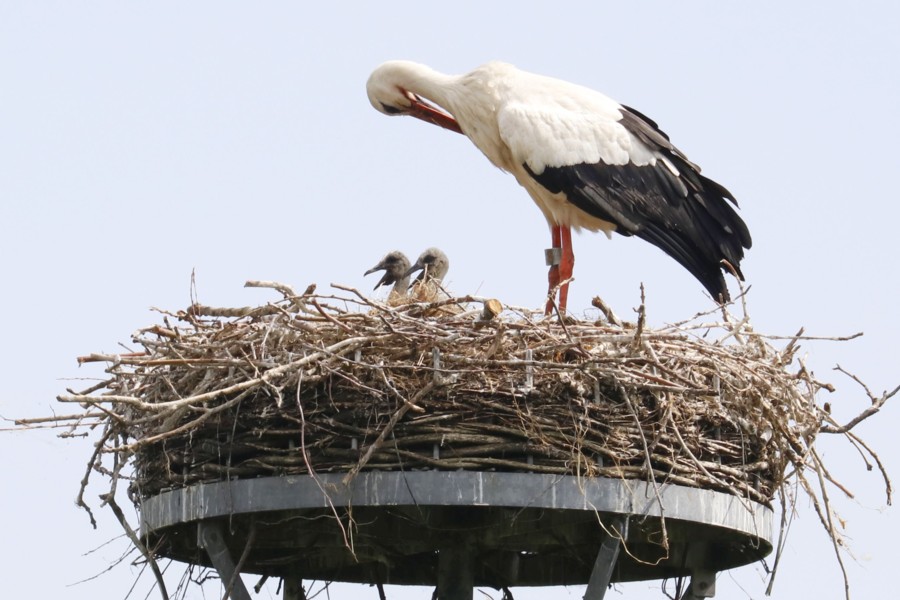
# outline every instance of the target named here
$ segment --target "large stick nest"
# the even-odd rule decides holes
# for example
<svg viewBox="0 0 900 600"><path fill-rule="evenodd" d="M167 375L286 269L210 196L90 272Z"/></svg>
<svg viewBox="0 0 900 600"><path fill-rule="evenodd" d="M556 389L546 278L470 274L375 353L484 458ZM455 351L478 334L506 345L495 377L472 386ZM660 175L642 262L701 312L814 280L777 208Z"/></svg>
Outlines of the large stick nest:
<svg viewBox="0 0 900 600"><path fill-rule="evenodd" d="M768 503L780 486L788 462L803 462L824 417L814 401L820 385L804 370L790 371L795 343L779 351L749 331L746 321L688 322L651 330L642 321L621 324L614 316L595 321L544 319L526 311L509 309L499 318L487 320L477 311L459 312L467 299L392 307L353 294L345 296L296 295L282 285L285 300L257 308L217 309L196 305L136 334L133 340L145 350L125 355L88 357L112 361L104 393L68 398L103 409L111 452L135 457L133 489L140 498L190 484L240 477L332 471L354 473L362 469L460 469L522 471L645 479L713 489Z"/></svg>

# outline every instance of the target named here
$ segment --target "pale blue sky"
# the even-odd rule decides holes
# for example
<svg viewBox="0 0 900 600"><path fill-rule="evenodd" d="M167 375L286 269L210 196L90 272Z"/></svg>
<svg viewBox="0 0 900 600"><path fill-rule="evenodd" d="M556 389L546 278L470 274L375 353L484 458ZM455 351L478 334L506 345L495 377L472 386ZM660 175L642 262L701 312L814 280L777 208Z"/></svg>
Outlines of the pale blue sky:
<svg viewBox="0 0 900 600"><path fill-rule="evenodd" d="M375 281L361 275L390 248L414 255L429 245L440 245L451 257L450 286L459 293L480 293L517 305L540 306L547 280L542 254L550 239L542 215L512 178L493 168L466 139L412 119L387 119L370 108L363 89L369 72L386 59L409 58L448 72L462 72L493 58L597 89L653 117L687 155L737 196L755 242L745 262L752 320L759 331L791 335L802 325L813 335L867 334L855 342L805 344L808 366L839 389L827 399L842 418L861 410L867 400L853 384L830 369L838 362L880 391L900 383L898 352L897 141L900 137L900 9L893 2L852 2L436 3L15 2L0 2L0 261L4 275L1 416L16 417L68 411L52 398L102 373L99 366L76 367L76 355L115 350L138 328L157 321L149 306L177 309L188 305L191 270L196 270L200 301L218 306L266 302L272 294L242 288L246 279L275 279L296 285L341 283L369 290ZM83 585L69 585L98 572L125 546L121 540L89 556L82 555L120 532L106 513L97 532L73 503L90 446L40 433L0 435L2 470L0 565L3 597L116 598L125 596L135 573L125 566ZM639 240L583 234L574 240L577 262L569 307L579 313L600 293L620 314L630 314L645 283L651 324L681 319L710 306L699 283L662 253ZM839 443L822 445L833 474L858 493L855 501L839 501L857 561L848 561L856 598L885 597L895 586L897 516L885 510L881 480ZM811 506L801 505L773 598L842 598L842 580ZM892 435L899 409L891 406L861 429L900 482L900 452ZM761 598L765 589L755 566L720 576L718 598ZM660 598L657 583L623 585L607 597ZM581 598L580 587L548 592L517 591L516 598ZM378 597L373 588L339 587L331 598ZM390 589L390 598L430 598L430 591Z"/></svg>

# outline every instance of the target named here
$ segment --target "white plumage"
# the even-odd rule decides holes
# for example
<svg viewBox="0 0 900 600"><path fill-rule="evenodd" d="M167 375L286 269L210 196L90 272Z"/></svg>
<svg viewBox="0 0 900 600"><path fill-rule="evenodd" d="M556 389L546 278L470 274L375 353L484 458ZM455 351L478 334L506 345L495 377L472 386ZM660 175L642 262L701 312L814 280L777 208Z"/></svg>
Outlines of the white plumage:
<svg viewBox="0 0 900 600"><path fill-rule="evenodd" d="M560 287L559 308L564 311L574 261L570 228L638 236L658 246L688 269L718 301L730 298L720 269L725 268L742 278L740 262L751 241L748 229L729 203L737 204L727 189L707 178L669 140L650 118L586 87L522 71L502 62L491 62L461 76L444 75L426 66L408 61L390 61L375 69L367 84L368 99L377 110L388 115L407 114L468 136L493 164L515 176L542 211L551 229L554 248L561 248L561 263L550 267L550 291Z"/></svg>

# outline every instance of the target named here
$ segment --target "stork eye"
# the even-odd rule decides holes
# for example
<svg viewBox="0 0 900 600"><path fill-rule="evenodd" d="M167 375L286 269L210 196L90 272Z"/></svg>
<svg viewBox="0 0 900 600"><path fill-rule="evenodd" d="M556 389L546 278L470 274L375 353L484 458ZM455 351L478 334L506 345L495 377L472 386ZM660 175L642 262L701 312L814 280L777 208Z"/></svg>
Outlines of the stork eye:
<svg viewBox="0 0 900 600"><path fill-rule="evenodd" d="M402 112L402 110L394 106L382 102L381 104L383 109L385 113L393 115L398 114Z"/></svg>

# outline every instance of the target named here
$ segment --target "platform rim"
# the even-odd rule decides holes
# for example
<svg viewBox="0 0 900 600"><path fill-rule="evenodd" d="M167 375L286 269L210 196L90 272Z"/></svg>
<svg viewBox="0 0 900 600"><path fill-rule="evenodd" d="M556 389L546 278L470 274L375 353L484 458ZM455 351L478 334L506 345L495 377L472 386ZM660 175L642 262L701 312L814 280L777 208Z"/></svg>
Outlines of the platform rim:
<svg viewBox="0 0 900 600"><path fill-rule="evenodd" d="M279 476L202 483L163 492L141 500L141 534L146 535L180 524L241 514L347 506L429 506L535 508L547 510L572 510L642 517L661 517L699 523L731 530L772 544L773 509L748 499L717 491L665 483L656 486L645 481L605 477L581 477L569 475L472 471L368 471L359 473L344 485L345 473Z"/></svg>

